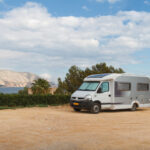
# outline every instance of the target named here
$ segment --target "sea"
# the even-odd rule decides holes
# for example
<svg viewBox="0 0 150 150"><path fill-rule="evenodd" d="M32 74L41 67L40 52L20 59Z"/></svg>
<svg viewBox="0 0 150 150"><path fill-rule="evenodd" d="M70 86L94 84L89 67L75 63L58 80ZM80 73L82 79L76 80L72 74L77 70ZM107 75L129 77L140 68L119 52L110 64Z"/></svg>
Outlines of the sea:
<svg viewBox="0 0 150 150"><path fill-rule="evenodd" d="M15 94L19 92L19 90L23 90L25 88L21 87L0 87L0 93L7 94Z"/></svg>

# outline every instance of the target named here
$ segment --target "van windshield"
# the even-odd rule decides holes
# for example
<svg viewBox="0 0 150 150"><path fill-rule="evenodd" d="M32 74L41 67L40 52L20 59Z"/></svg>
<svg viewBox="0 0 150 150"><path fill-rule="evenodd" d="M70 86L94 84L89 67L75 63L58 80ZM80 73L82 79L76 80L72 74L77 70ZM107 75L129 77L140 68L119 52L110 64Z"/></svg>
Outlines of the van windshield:
<svg viewBox="0 0 150 150"><path fill-rule="evenodd" d="M80 86L78 90L87 91L95 91L100 83L101 82L94 82L96 81L92 82L91 81L89 82L83 82L81 86Z"/></svg>

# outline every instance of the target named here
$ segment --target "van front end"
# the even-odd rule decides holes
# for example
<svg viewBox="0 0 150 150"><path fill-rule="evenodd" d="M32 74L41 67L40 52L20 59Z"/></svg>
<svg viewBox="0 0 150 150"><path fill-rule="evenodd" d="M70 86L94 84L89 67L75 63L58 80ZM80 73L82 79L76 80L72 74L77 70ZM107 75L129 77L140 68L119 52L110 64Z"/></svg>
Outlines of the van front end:
<svg viewBox="0 0 150 150"><path fill-rule="evenodd" d="M105 80L101 80L96 78L96 80L92 80L91 78L87 78L82 84L79 88L79 89L74 92L71 96L70 103L71 107L73 107L75 111L79 111L83 109L90 110L90 112L94 113L98 113L100 112L102 108L109 108L112 102L112 95L110 91L111 91L110 89L112 85L112 82Z"/></svg>
<svg viewBox="0 0 150 150"><path fill-rule="evenodd" d="M91 96L90 95L88 96L84 97L86 98L76 97L71 97L70 102L71 107L75 108L74 109L74 110L79 111L82 109L90 110L93 104L93 102Z"/></svg>
<svg viewBox="0 0 150 150"><path fill-rule="evenodd" d="M77 111L81 111L82 109L87 110L93 113L99 113L101 109L100 101L95 101L94 98L95 91L76 91L76 92L72 94L70 101L71 108L72 106L74 110Z"/></svg>

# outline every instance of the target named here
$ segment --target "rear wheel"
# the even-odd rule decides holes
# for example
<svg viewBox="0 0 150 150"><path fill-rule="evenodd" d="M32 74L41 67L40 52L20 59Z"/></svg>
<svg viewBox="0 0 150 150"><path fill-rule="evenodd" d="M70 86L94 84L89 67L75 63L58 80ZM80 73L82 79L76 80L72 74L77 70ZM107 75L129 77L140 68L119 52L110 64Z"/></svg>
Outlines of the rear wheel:
<svg viewBox="0 0 150 150"><path fill-rule="evenodd" d="M75 109L73 110L78 112L82 110L78 108L73 108Z"/></svg>
<svg viewBox="0 0 150 150"><path fill-rule="evenodd" d="M134 103L131 109L131 111L136 111L138 106L136 105L138 104Z"/></svg>
<svg viewBox="0 0 150 150"><path fill-rule="evenodd" d="M100 104L98 103L94 103L91 108L91 112L96 114L100 112L101 108Z"/></svg>

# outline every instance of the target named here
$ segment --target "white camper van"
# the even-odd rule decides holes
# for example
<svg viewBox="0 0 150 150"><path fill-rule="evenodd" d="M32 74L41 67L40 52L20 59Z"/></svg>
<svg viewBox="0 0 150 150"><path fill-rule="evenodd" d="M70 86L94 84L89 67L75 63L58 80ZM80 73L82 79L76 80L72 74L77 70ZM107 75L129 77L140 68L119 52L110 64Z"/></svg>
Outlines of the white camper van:
<svg viewBox="0 0 150 150"><path fill-rule="evenodd" d="M87 109L91 111L93 113L99 113L101 109L110 109L114 110L121 109L130 109L134 111L139 107L150 107L150 79L147 77L132 75L127 74L125 73L121 74L117 74L111 73L113 74L99 74L91 75L85 78L84 81L77 91L76 91L71 95L70 104L74 109L75 111L79 111L82 109Z"/></svg>

